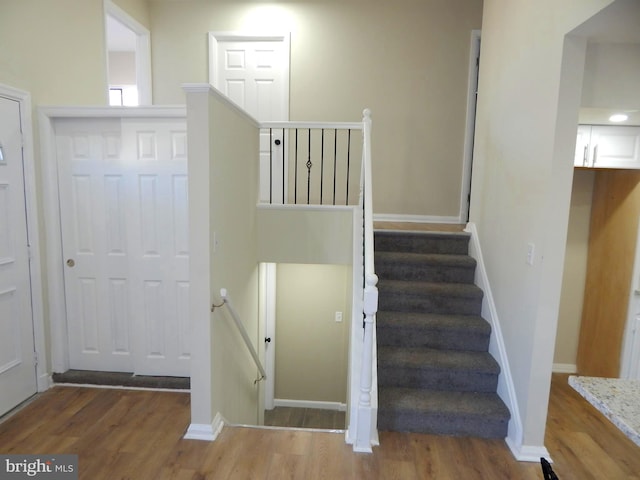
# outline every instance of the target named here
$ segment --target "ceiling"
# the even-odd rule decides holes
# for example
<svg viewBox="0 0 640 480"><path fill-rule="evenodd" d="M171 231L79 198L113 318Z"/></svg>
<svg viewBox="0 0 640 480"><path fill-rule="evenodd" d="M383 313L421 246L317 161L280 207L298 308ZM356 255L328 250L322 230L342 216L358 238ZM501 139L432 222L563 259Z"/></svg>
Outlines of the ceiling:
<svg viewBox="0 0 640 480"><path fill-rule="evenodd" d="M581 36L587 37L590 43L640 43L640 1L636 0L617 0L610 5L575 29L572 33Z"/></svg>

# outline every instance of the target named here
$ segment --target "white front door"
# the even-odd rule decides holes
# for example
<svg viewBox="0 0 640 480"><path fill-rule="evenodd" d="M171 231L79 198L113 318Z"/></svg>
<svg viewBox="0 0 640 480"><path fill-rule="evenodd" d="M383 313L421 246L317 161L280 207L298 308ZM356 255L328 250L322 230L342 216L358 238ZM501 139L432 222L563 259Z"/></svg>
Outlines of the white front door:
<svg viewBox="0 0 640 480"><path fill-rule="evenodd" d="M289 35L259 36L210 33L210 83L259 121L288 121L289 77ZM260 135L260 202L283 203L283 199L286 194L286 163L283 132L281 129L263 130Z"/></svg>
<svg viewBox="0 0 640 480"><path fill-rule="evenodd" d="M59 119L55 123L59 185L70 369L130 372L141 375L189 376L188 307L188 210L186 125L184 120L147 120L110 118L106 119Z"/></svg>
<svg viewBox="0 0 640 480"><path fill-rule="evenodd" d="M37 381L34 348L33 319L32 315L25 191L20 110L19 101L0 96L0 416L4 413L37 392Z"/></svg>

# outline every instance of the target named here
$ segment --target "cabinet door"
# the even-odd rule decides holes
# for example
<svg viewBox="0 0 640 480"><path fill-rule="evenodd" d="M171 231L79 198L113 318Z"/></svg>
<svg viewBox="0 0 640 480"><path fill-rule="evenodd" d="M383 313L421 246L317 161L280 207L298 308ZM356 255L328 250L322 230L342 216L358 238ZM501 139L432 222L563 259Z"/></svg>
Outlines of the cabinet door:
<svg viewBox="0 0 640 480"><path fill-rule="evenodd" d="M592 126L590 145L592 160L592 167L599 168L613 168L640 169L640 127L604 126Z"/></svg>
<svg viewBox="0 0 640 480"><path fill-rule="evenodd" d="M588 125L580 125L578 126L574 165L576 167L590 167L589 146L592 126Z"/></svg>

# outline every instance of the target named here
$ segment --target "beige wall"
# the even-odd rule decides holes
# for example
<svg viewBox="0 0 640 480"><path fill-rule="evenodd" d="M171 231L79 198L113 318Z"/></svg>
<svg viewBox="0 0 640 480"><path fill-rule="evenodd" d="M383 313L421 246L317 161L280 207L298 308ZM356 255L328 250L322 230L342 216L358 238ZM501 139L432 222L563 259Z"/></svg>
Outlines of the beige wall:
<svg viewBox="0 0 640 480"><path fill-rule="evenodd" d="M351 264L353 256L353 220L354 210L350 208L337 209L300 207L296 208L260 207L257 213L257 228L260 241L258 245L258 257L260 262L285 263L346 264Z"/></svg>
<svg viewBox="0 0 640 480"><path fill-rule="evenodd" d="M134 52L114 52L116 51L108 53L109 63L109 85L136 85L136 61Z"/></svg>
<svg viewBox="0 0 640 480"><path fill-rule="evenodd" d="M554 356L554 364L569 369L575 368L576 362L584 296L589 240L589 230L593 192L594 170L574 170L564 268L560 308L558 316L558 325Z"/></svg>
<svg viewBox="0 0 640 480"><path fill-rule="evenodd" d="M564 36L611 2L607 0L587 0L571 3L548 0L533 2L526 0L485 0L483 15L482 59L480 67L479 92L474 153L474 172L472 188L471 219L476 223L510 365L522 428L519 433L511 423L509 434L516 450L543 445L565 250L578 114L583 73L586 40ZM529 242L535 245L536 255L532 266L526 263Z"/></svg>
<svg viewBox="0 0 640 480"><path fill-rule="evenodd" d="M184 97L179 87L182 82L208 82L207 31L260 31L268 24L270 29L291 31L290 118L296 120L358 121L365 106L373 110L374 209L375 213L457 216L459 211L469 54L471 30L480 28L482 4L481 0L404 0L389 2L354 0L338 2L329 0L295 1L277 4L258 2L157 0L150 3L155 103L184 103Z"/></svg>
<svg viewBox="0 0 640 480"><path fill-rule="evenodd" d="M112 2L123 10L137 21L148 29L150 29L149 0L111 0Z"/></svg>
<svg viewBox="0 0 640 480"><path fill-rule="evenodd" d="M54 2L47 0L3 0L0 9L0 67L0 82L31 92L33 105L66 105L107 104L106 72L106 54L104 44L104 12L102 0L58 0Z"/></svg>
<svg viewBox="0 0 640 480"><path fill-rule="evenodd" d="M343 265L278 264L277 269L276 328L275 345L276 352L275 371L275 399L284 399L346 403L348 361L347 357L350 320L350 294L351 268ZM337 323L334 318L336 310L342 312L344 321Z"/></svg>

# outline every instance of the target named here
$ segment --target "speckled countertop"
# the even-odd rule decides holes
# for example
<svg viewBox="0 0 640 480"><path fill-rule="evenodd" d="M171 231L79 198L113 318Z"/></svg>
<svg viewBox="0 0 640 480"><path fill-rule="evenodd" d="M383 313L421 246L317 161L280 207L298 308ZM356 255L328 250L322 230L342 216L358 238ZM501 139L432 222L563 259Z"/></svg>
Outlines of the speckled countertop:
<svg viewBox="0 0 640 480"><path fill-rule="evenodd" d="M634 380L587 377L569 376L569 384L590 403L610 420L628 437L635 443L640 446L640 381Z"/></svg>

